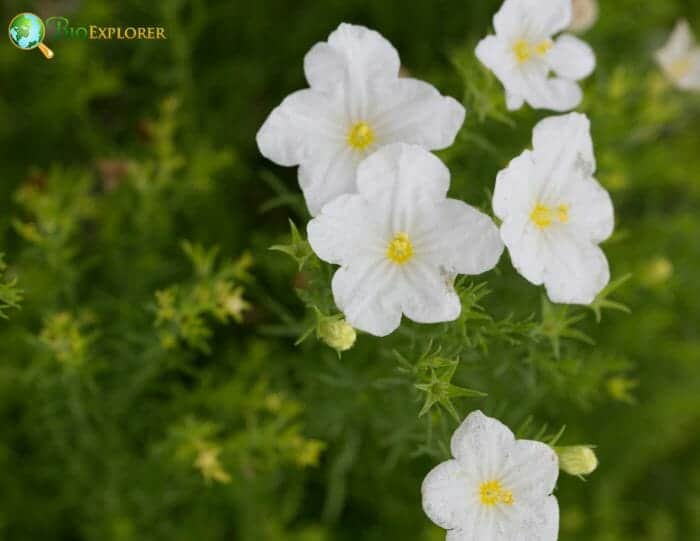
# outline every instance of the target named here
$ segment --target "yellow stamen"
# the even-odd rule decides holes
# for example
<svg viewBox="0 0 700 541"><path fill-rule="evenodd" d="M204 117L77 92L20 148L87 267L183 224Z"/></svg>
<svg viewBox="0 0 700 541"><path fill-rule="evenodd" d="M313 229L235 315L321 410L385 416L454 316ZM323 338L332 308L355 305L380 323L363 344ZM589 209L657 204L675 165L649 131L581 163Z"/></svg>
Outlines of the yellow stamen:
<svg viewBox="0 0 700 541"><path fill-rule="evenodd" d="M543 203L537 203L530 214L530 221L539 229L546 229L551 225L556 222L564 224L569 222L569 205L563 203L554 208L548 206Z"/></svg>
<svg viewBox="0 0 700 541"><path fill-rule="evenodd" d="M482 483L479 490L480 500L483 505L490 506L494 506L498 504L512 505L514 501L513 495L511 491L504 488L499 481L495 480Z"/></svg>
<svg viewBox="0 0 700 541"><path fill-rule="evenodd" d="M569 205L565 204L560 204L557 208L557 215L559 222L564 224L568 223L569 219Z"/></svg>
<svg viewBox="0 0 700 541"><path fill-rule="evenodd" d="M553 42L549 39L545 39L535 46L535 50L540 56L544 56L553 46Z"/></svg>
<svg viewBox="0 0 700 541"><path fill-rule="evenodd" d="M513 46L513 51L515 54L516 58L519 63L523 63L529 60L531 56L531 49L529 43L523 39L519 39Z"/></svg>
<svg viewBox="0 0 700 541"><path fill-rule="evenodd" d="M530 219L536 227L543 230L551 226L555 221L562 224L568 223L569 219L569 204L561 204L554 208L548 206L542 203L537 203L534 207L530 214Z"/></svg>
<svg viewBox="0 0 700 541"><path fill-rule="evenodd" d="M552 222L552 213L550 207L547 206L540 203L537 203L532 211L530 215L530 220L540 229L544 229L550 226Z"/></svg>
<svg viewBox="0 0 700 541"><path fill-rule="evenodd" d="M407 234L405 233L397 233L389 243L386 254L388 259L397 264L402 265L409 261L414 256L413 246Z"/></svg>
<svg viewBox="0 0 700 541"><path fill-rule="evenodd" d="M375 138L374 133L368 124L364 122L359 122L353 125L348 134L347 139L350 146L358 150L363 150L373 142Z"/></svg>

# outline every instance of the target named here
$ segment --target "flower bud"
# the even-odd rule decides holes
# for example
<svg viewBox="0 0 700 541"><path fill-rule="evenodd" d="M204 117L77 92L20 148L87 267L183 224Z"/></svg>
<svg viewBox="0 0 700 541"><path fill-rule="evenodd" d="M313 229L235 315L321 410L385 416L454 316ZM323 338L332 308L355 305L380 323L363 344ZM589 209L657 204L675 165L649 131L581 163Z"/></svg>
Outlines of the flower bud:
<svg viewBox="0 0 700 541"><path fill-rule="evenodd" d="M572 7L572 20L569 28L571 31L581 33L591 28L597 20L599 11L598 0L573 0Z"/></svg>
<svg viewBox="0 0 700 541"><path fill-rule="evenodd" d="M646 264L641 275L642 282L649 287L655 287L663 284L670 279L673 274L673 265L671 261L664 257L655 257L646 263Z"/></svg>
<svg viewBox="0 0 700 541"><path fill-rule="evenodd" d="M556 451L559 457L559 465L561 470L568 474L578 476L590 474L595 471L598 465L598 459L592 447L587 445L577 445L573 446L556 447Z"/></svg>
<svg viewBox="0 0 700 541"><path fill-rule="evenodd" d="M329 346L339 352L347 351L354 345L356 338L356 331L345 319L329 318L323 318L319 324L318 329L318 337L322 340Z"/></svg>

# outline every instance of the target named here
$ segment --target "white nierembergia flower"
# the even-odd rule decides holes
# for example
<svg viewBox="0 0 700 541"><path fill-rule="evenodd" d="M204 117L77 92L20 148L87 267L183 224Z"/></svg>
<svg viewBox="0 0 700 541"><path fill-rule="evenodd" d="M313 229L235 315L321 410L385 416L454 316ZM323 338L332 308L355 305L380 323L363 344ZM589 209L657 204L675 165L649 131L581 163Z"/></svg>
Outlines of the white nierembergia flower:
<svg viewBox="0 0 700 541"><path fill-rule="evenodd" d="M595 66L595 57L591 48L581 40L567 33L553 40L554 35L567 28L572 21L572 9L571 0L506 0L492 21L497 35L491 35L483 39L476 48L476 54L479 60L494 73L505 87L507 106L510 110L519 109L525 101L534 108L566 111L575 108L582 100L582 92L577 82L591 74ZM555 76L550 77L550 71L554 72Z"/></svg>
<svg viewBox="0 0 700 541"><path fill-rule="evenodd" d="M681 89L686 90L700 91L700 48L697 44L687 20L680 20L665 45L655 53L656 60L670 80Z"/></svg>
<svg viewBox="0 0 700 541"><path fill-rule="evenodd" d="M396 143L382 148L360 164L357 173L358 194L343 194L323 207L322 213L308 223L308 239L314 252L323 260L340 265L332 280L332 290L336 304L352 326L378 336L388 335L399 326L402 314L416 322L431 323L455 320L461 312L460 300L453 288L455 274L480 274L495 266L503 250L496 226L489 217L461 201L446 198L450 177L448 169L436 156L418 146Z"/></svg>
<svg viewBox="0 0 700 541"><path fill-rule="evenodd" d="M442 96L432 85L410 78L399 78L400 61L396 49L378 33L361 26L342 24L329 37L327 42L317 43L304 58L304 69L310 88L292 93L269 116L256 136L261 154L276 163L285 166L299 165L298 176L310 213L316 216L325 203L344 193L355 192L356 167L361 160L384 145L396 142L416 144L430 150L442 149L451 145L464 120L464 107L452 98Z"/></svg>
<svg viewBox="0 0 700 541"><path fill-rule="evenodd" d="M493 199L493 211L503 221L500 232L510 254L513 264L520 274L537 286L544 283L549 297L554 302L578 304L590 304L610 279L607 259L598 245L612 234L614 223L613 206L609 195L592 176L595 170L595 161L588 117L577 113L566 115L546 118L536 125L533 132L533 151L526 150L498 174Z"/></svg>
<svg viewBox="0 0 700 541"><path fill-rule="evenodd" d="M435 467L426 477L422 486L423 508L428 517L439 526L448 530L446 541L555 541L558 535L559 515L557 500L552 494L559 472L557 455L552 448L540 442L527 440L516 440L510 429L497 420L476 411L470 414L451 437L451 452L454 458Z"/></svg>

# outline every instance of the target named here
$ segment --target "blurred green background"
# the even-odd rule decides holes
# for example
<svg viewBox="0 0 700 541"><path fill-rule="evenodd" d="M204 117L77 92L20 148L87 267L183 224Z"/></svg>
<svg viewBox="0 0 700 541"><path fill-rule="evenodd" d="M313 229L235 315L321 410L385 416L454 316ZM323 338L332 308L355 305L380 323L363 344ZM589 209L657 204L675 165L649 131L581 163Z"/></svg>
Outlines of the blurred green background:
<svg viewBox="0 0 700 541"><path fill-rule="evenodd" d="M465 315L455 325L407 325L384 341L362 335L342 358L313 336L296 348L293 341L314 323L311 304L333 313L327 290L328 266L306 274L270 245L289 243L289 218L303 228L307 219L293 169L278 168L258 155L253 136L267 115L288 93L303 87L302 55L344 20L379 30L398 48L406 71L465 102L469 117L454 146L440 154L453 172L451 194L487 210L496 173L530 143L531 128L546 112L505 113L501 87L476 63L472 48L487 32L500 0L364 1L64 1L8 2L0 8L4 21L23 11L66 16L75 24L165 26L168 41L47 41L57 55L49 62L37 51L20 52L6 40L0 50L0 249L8 266L2 282L16 278L25 298L0 324L0 540L281 540L298 541L406 539L439 540L445 533L428 522L420 507L420 484L427 470L447 456L446 443L457 422L439 402L422 416L428 361L440 356L458 361L453 383L489 393L485 398L455 398L452 402L460 418L477 407L527 434L544 425L550 434L567 425L561 443L595 443L601 466L586 482L561 474L558 489L562 541L700 540L700 284L700 97L672 89L651 57L681 16L700 32L700 3L696 0L602 0L600 21L584 37L597 51L598 69L584 84L586 98L580 109L591 116L600 182L610 191L616 206L616 234L604 246L619 287L610 296L632 311L604 310L599 323L591 309L561 309L541 302L541 292L516 275L505 255L496 270L462 287Z"/></svg>

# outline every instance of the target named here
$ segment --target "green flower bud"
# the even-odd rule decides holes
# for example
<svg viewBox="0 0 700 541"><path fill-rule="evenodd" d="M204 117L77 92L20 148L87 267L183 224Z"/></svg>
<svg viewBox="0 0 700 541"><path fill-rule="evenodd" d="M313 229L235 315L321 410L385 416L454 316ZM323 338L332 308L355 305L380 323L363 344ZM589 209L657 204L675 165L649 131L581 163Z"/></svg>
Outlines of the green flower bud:
<svg viewBox="0 0 700 541"><path fill-rule="evenodd" d="M649 287L654 287L662 285L672 277L674 268L671 261L664 257L657 257L647 262L641 275L641 278L644 284Z"/></svg>
<svg viewBox="0 0 700 541"><path fill-rule="evenodd" d="M570 446L558 447L555 449L559 457L559 461L560 469L568 474L578 476L590 474L595 471L598 465L598 459L592 447L587 445Z"/></svg>
<svg viewBox="0 0 700 541"><path fill-rule="evenodd" d="M347 351L354 345L356 338L356 330L343 319L331 318L325 318L319 323L318 330L318 337L322 340L329 346L339 352Z"/></svg>

